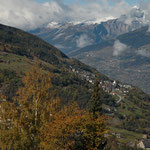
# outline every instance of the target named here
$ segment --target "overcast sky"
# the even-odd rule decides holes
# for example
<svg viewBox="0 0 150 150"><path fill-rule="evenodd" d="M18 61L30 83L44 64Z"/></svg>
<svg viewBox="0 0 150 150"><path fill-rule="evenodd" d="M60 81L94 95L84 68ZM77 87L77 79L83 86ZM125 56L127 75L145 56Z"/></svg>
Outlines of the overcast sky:
<svg viewBox="0 0 150 150"><path fill-rule="evenodd" d="M146 9L146 11L149 15L150 5L150 0L48 0L0 0L0 23L20 28L26 30L36 29L37 28L47 24L52 21L59 22L75 22L92 21L99 22L104 21L109 19L118 18L120 15L128 13L133 7L134 5L139 6L143 9Z"/></svg>
<svg viewBox="0 0 150 150"><path fill-rule="evenodd" d="M127 0L125 1L131 5L136 5L140 3L141 2L143 2L143 0ZM69 4L73 3L75 0L64 0L64 3ZM41 3L52 1L50 0L34 0ZM77 0L81 3L83 3L83 1L86 2L87 0ZM112 0L108 0L110 1ZM91 0L91 1L92 1L93 0ZM99 0L99 1L100 1L101 0ZM119 1L120 0L118 0L118 1Z"/></svg>

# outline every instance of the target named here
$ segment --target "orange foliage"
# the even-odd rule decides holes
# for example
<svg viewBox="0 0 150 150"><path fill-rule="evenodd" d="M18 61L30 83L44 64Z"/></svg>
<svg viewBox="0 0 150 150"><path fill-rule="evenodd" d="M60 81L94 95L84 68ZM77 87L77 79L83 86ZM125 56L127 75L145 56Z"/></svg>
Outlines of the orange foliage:
<svg viewBox="0 0 150 150"><path fill-rule="evenodd" d="M102 142L105 133L107 132L106 127L105 121L105 117L101 116L99 116L96 120L93 116L93 115L79 108L77 104L73 102L73 104L69 106L65 106L62 110L55 114L54 119L46 126L44 131L43 134L44 135L42 144L44 148L45 149L50 150L48 149L58 150L62 149L66 150L70 150L75 149L75 147L81 148L79 149L92 150L98 150L98 148ZM93 147L93 140L95 143L95 147Z"/></svg>
<svg viewBox="0 0 150 150"><path fill-rule="evenodd" d="M55 114L60 108L60 104L61 100L58 98L54 98L55 94L55 92L51 90L52 86L51 82L51 78L52 74L51 73L43 72L40 68L36 67L32 68L31 72L26 73L26 75L23 79L24 87L22 87L18 90L17 95L12 103L6 101L6 102L1 103L2 111L1 113L0 111L0 116L2 121L0 123L0 132L4 134L0 134L0 145L1 145L8 148L6 149L29 149L36 150L40 148L41 139L41 132L43 129L43 124L47 124L51 119L51 114ZM6 123L5 119L6 120L10 120L9 123Z"/></svg>
<svg viewBox="0 0 150 150"><path fill-rule="evenodd" d="M14 149L18 150L22 149L37 150L73 150L77 149L88 150L98 150L102 144L104 137L104 135L107 131L105 122L106 118L96 113L96 119L93 114L86 111L80 108L76 103L72 103L72 104L61 109L60 104L61 100L55 96L55 91L52 90L51 78L52 74L50 73L44 72L39 68L34 68L31 72L27 73L23 80L24 86L19 89L13 103L5 101L0 104L1 107L0 112L0 144L3 149Z"/></svg>

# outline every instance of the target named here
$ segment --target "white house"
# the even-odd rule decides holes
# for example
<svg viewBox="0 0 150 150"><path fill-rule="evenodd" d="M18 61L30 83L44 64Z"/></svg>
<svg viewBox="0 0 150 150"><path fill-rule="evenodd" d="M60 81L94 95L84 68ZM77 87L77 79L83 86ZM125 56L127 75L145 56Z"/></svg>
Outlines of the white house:
<svg viewBox="0 0 150 150"><path fill-rule="evenodd" d="M150 140L144 139L145 140L141 140L137 145L138 148L141 148L145 150L150 150Z"/></svg>

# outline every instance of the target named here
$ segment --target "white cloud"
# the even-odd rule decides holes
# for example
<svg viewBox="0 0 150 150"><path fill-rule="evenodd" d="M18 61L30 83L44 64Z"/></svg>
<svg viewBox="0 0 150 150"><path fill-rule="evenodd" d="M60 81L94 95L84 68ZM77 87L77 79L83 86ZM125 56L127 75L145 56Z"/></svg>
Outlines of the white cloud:
<svg viewBox="0 0 150 150"><path fill-rule="evenodd" d="M61 13L63 11L61 7L60 5L59 7L59 3L55 2L55 1L43 4L38 3L32 0L0 0L0 23L24 29L33 29L41 26L50 22L54 19L54 17Z"/></svg>
<svg viewBox="0 0 150 150"><path fill-rule="evenodd" d="M88 37L86 34L82 34L76 41L77 45L77 47L82 48L92 44L92 40L89 38Z"/></svg>
<svg viewBox="0 0 150 150"><path fill-rule="evenodd" d="M101 21L107 20L105 19L110 18L116 18L120 16L121 14L125 14L130 11L131 7L128 3L125 2L125 0L111 0L114 1L114 5L109 5L108 0L84 0L84 4L79 3L78 0L74 1L74 3L66 5L63 1L64 0L52 0L43 4L38 3L33 0L0 0L0 23L8 25L17 27L23 29L30 30L28 29L33 29L43 26L41 25L46 25L50 22L54 21L55 22L67 22L65 21L72 22L94 21L98 20Z"/></svg>
<svg viewBox="0 0 150 150"><path fill-rule="evenodd" d="M129 12L128 10L126 14L121 16L119 19L121 21L129 25L135 25L136 26L137 21L141 27L144 25L149 25L148 33L149 31L150 33L150 0L142 0L144 1L140 1L142 2L138 4L140 5L135 6L131 9L130 10ZM134 21L134 24L133 23Z"/></svg>
<svg viewBox="0 0 150 150"><path fill-rule="evenodd" d="M113 48L113 56L118 56L122 54L128 47L128 46L122 43L118 40L116 41L115 42Z"/></svg>
<svg viewBox="0 0 150 150"><path fill-rule="evenodd" d="M60 22L58 23L67 22L99 22L120 17L122 15L126 14L126 17L121 18L120 20L130 25L132 21L137 19L144 23L149 25L150 26L150 1L148 0L147 2L143 1L140 5L133 8L124 0L83 0L84 4L80 4L79 0L74 0L74 2L68 5L64 3L64 0L50 0L50 1L43 4L39 3L34 0L0 0L0 23L16 27L27 30L33 29L46 25L51 22ZM110 1L111 1L115 4L111 5L109 4Z"/></svg>
<svg viewBox="0 0 150 150"><path fill-rule="evenodd" d="M134 24L137 20L140 25L141 23L141 27L144 23L145 25L144 13L145 12L138 7L137 6L133 7L127 14L122 15L119 19L119 21L120 21L128 25L134 25Z"/></svg>
<svg viewBox="0 0 150 150"><path fill-rule="evenodd" d="M148 33L149 31L150 33L150 1L149 0L140 4L140 8L143 10L145 15L144 14L144 19L145 23L149 25Z"/></svg>
<svg viewBox="0 0 150 150"><path fill-rule="evenodd" d="M150 57L150 51L149 51L145 49L141 49L137 51L137 54L145 57Z"/></svg>

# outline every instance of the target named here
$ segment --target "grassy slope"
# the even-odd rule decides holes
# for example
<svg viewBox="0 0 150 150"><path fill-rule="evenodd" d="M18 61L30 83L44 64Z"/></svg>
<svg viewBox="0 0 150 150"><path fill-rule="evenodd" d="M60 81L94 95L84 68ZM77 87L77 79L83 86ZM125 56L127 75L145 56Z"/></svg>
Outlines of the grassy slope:
<svg viewBox="0 0 150 150"><path fill-rule="evenodd" d="M43 70L51 71L51 72L55 73L55 77L53 81L55 86L57 86L58 90L58 94L63 97L63 102L66 103L69 101L74 101L72 100L78 101L78 102L81 106L85 106L89 100L90 99L89 88L90 84L84 80L86 79L81 79L81 77L77 76L76 77L72 71L70 71L70 67L83 71L89 72L93 74L97 74L99 78L108 78L103 75L98 73L95 69L89 67L78 61L74 59L70 59L64 54L51 45L45 42L37 37L22 31L18 29L1 25L0 26L0 69L3 73L2 69L3 70L10 72L14 71L19 80L25 72L30 70L30 66L31 67L36 64L40 61L43 68ZM3 85L1 82L1 86L3 90L7 86L3 82ZM8 87L10 86L8 83Z"/></svg>
<svg viewBox="0 0 150 150"><path fill-rule="evenodd" d="M55 75L53 82L58 91L58 95L63 99L63 104L74 100L78 102L81 107L85 107L90 99L90 92L89 90L91 85L87 81L76 75L71 71L69 69L70 66L76 69L89 72L97 76L101 79L109 79L103 75L98 73L95 69L93 69L74 59L70 59L62 53L52 46L43 41L36 37L17 29L0 25L0 89L11 98L14 94L18 87L21 86L21 78L26 71L30 71L30 68L40 62L40 64L43 70L53 72ZM118 120L118 123L116 126L116 122L111 124L116 131L116 128L118 133L122 131L127 132L132 132L127 128L125 131L124 128L123 123L128 124L130 121L127 116L122 119L118 119L118 116L122 115L131 116L135 118L137 114L141 117L137 121L136 119L137 123L143 120L147 122L149 118L149 109L150 105L148 101L150 96L147 96L140 91L136 90L136 92L131 92L132 94L126 98L126 100L122 102L117 108L118 110L114 118ZM135 111L131 110L130 107L135 107ZM126 140L129 136L127 134L125 138ZM136 127L132 126L133 130ZM125 108L122 106L125 105ZM140 100L146 100L144 101Z"/></svg>

